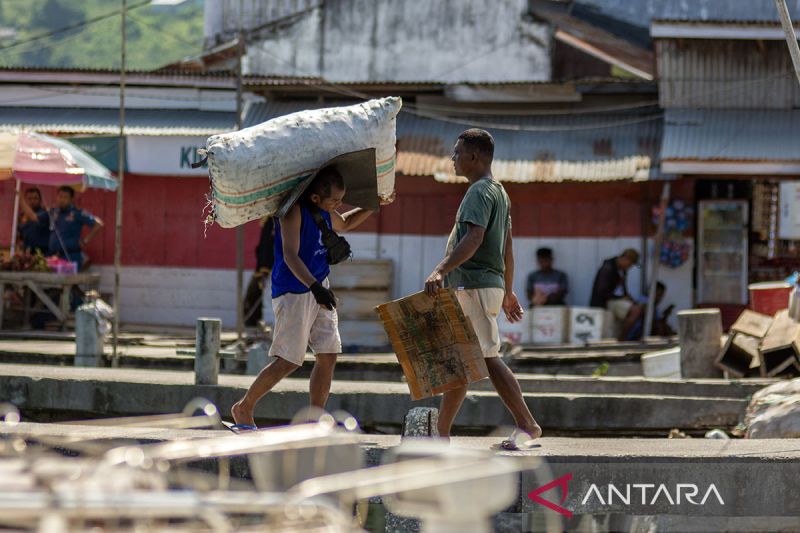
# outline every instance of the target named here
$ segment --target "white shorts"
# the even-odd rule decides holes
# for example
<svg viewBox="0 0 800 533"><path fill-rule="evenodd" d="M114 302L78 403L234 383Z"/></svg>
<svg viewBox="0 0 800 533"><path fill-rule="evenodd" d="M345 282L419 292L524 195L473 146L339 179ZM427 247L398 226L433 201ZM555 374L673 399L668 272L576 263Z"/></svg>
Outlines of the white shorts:
<svg viewBox="0 0 800 533"><path fill-rule="evenodd" d="M297 365L302 365L307 349L310 348L314 354L341 354L342 346L338 328L338 316L335 309L331 311L319 305L311 292L301 294L288 293L276 298L272 302L275 318L275 324L270 354ZM329 287L327 278L322 286Z"/></svg>
<svg viewBox="0 0 800 533"><path fill-rule="evenodd" d="M500 357L499 351L501 343L497 321L498 316L501 311L505 291L500 288L482 288L480 289L462 289L456 290L456 295L464 313L471 322L479 340L482 352L485 358Z"/></svg>
<svg viewBox="0 0 800 533"><path fill-rule="evenodd" d="M606 305L607 309L611 312L617 321L624 321L627 317L634 303L631 300L622 298L608 300Z"/></svg>

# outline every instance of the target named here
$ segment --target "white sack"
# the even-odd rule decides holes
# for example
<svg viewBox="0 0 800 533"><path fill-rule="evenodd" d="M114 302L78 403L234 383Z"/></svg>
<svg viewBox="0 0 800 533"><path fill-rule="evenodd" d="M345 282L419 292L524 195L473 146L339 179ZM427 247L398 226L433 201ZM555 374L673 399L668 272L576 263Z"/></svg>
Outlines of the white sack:
<svg viewBox="0 0 800 533"><path fill-rule="evenodd" d="M234 227L263 216L275 214L291 191L311 176L318 168L337 155L372 148L376 149L377 185L378 195L388 199L394 189L396 155L395 150L396 117L403 103L399 97L390 97L366 102L351 106L302 111L273 119L258 125L235 132L211 136L207 142L208 164L212 187L211 196L213 220L223 227Z"/></svg>

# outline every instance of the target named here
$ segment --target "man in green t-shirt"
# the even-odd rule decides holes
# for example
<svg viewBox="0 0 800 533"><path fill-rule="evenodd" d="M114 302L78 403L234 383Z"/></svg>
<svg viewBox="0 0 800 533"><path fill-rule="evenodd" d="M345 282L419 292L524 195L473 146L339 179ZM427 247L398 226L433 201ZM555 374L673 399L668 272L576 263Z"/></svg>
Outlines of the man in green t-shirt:
<svg viewBox="0 0 800 533"><path fill-rule="evenodd" d="M502 185L493 178L491 171L494 149L494 140L488 132L480 129L468 129L460 135L455 145L452 158L456 174L468 178L470 185L457 212L456 221L448 241L446 255L426 280L425 291L433 297L438 288L445 286L457 289L456 293L465 314L470 320L479 339L492 383L513 417L518 428L510 438L501 443L501 448L514 450L521 441L540 437L542 432L524 401L518 381L500 357L500 341L497 319L501 309L512 323L522 320L523 310L512 288L514 269L511 230L510 200ZM449 437L451 426L466 395L467 386L443 394L438 421L439 436Z"/></svg>

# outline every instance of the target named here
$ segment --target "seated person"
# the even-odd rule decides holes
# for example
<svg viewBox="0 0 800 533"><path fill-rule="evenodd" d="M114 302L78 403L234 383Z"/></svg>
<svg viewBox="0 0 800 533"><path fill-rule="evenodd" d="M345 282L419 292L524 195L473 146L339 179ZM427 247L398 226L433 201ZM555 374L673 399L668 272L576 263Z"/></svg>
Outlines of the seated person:
<svg viewBox="0 0 800 533"><path fill-rule="evenodd" d="M669 305L663 312L659 310L659 306L663 300L666 290L665 284L659 281L656 285L655 304L653 320L650 334L654 336L669 336L674 335L674 331L668 324L668 319L671 313L674 309L674 305ZM644 324L644 313L628 334L625 340L640 340L642 336ZM643 297L639 301L646 311L647 298Z"/></svg>
<svg viewBox="0 0 800 533"><path fill-rule="evenodd" d="M633 266L638 264L639 258L639 252L634 249L626 249L621 255L605 260L597 273L594 281L590 303L590 306L608 309L614 317L618 339L624 341L636 323L643 315L644 307L632 299L627 288L627 272Z"/></svg>
<svg viewBox="0 0 800 533"><path fill-rule="evenodd" d="M553 253L551 249L543 247L538 249L536 253L539 270L531 273L527 279L527 296L530 302L530 307L546 305L565 305L565 298L568 291L568 281L566 273L553 269Z"/></svg>

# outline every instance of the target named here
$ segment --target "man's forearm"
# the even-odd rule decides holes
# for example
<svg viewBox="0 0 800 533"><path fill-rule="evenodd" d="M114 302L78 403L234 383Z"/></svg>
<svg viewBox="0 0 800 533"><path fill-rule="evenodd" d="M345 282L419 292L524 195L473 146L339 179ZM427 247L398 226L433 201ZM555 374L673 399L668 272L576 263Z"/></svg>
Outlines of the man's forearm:
<svg viewBox="0 0 800 533"><path fill-rule="evenodd" d="M309 287L317 281L303 261L296 255L291 255L287 254L284 259L291 272L294 274L297 279L307 287Z"/></svg>
<svg viewBox="0 0 800 533"><path fill-rule="evenodd" d="M504 278L505 288L506 292L512 292L513 288L514 268L513 244L510 230L509 229L506 241L504 256L504 261L505 267Z"/></svg>
<svg viewBox="0 0 800 533"><path fill-rule="evenodd" d="M354 229L370 217L374 211L361 208L356 208L342 215L342 217L344 224L342 231L346 232Z"/></svg>
<svg viewBox="0 0 800 533"><path fill-rule="evenodd" d="M436 270L443 275L450 273L472 257L480 246L481 242L471 239L468 237L461 240L451 252L441 261Z"/></svg>
<svg viewBox="0 0 800 533"><path fill-rule="evenodd" d="M91 228L91 229L84 239L84 243L88 244L96 235L102 228L102 226L98 224Z"/></svg>

